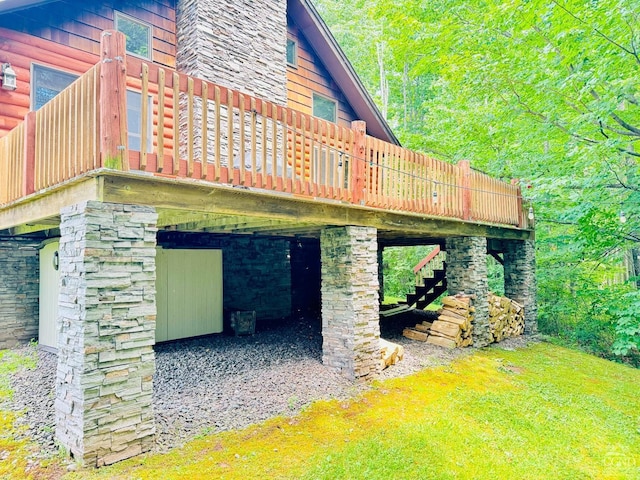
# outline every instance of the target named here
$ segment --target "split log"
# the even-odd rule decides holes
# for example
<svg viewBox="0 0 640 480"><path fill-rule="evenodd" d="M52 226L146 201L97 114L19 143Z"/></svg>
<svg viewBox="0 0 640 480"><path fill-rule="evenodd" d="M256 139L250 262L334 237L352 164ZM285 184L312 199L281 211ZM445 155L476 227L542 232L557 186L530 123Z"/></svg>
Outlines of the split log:
<svg viewBox="0 0 640 480"><path fill-rule="evenodd" d="M382 339L380 339L381 365L383 369L395 364L399 361L403 359L404 353L404 347L398 344Z"/></svg>
<svg viewBox="0 0 640 480"><path fill-rule="evenodd" d="M454 337L460 334L460 325L455 324L444 321L439 320L434 322L431 328L431 332L441 332L447 336Z"/></svg>
<svg viewBox="0 0 640 480"><path fill-rule="evenodd" d="M421 341L427 341L429 334L428 334L424 332L420 332L411 328L405 328L403 331L403 336L410 339Z"/></svg>
<svg viewBox="0 0 640 480"><path fill-rule="evenodd" d="M457 345L455 341L450 339L438 336L429 336L427 343L428 343L441 346L446 348L450 348L451 349L456 348Z"/></svg>
<svg viewBox="0 0 640 480"><path fill-rule="evenodd" d="M424 323L419 323L421 324L417 324L412 328L417 331L427 333L430 331L431 327L431 326L424 325ZM429 322L424 322L427 323Z"/></svg>

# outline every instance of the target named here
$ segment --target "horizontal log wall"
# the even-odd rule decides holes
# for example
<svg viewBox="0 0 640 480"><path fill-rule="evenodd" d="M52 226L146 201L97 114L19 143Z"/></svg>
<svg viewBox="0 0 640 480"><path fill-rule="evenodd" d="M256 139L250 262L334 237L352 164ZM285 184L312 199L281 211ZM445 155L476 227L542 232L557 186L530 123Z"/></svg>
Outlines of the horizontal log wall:
<svg viewBox="0 0 640 480"><path fill-rule="evenodd" d="M31 67L34 63L77 75L82 74L98 62L100 51L100 36L103 30L114 28L114 2L87 1L83 2L58 1L0 16L0 63L9 62L16 71L18 79L18 89L13 92L0 89L0 138L20 123L31 108ZM152 0L143 2L118 2L116 10L152 25L153 43L152 61L170 67L175 67L175 2L170 0Z"/></svg>
<svg viewBox="0 0 640 480"><path fill-rule="evenodd" d="M338 103L337 119L339 124L343 126L349 126L352 121L357 120L353 111L337 84L333 80L322 64L310 45L292 20L288 17L288 37L297 42L297 66L287 66L287 94L288 106L309 115L312 115L312 96L314 92L334 100Z"/></svg>

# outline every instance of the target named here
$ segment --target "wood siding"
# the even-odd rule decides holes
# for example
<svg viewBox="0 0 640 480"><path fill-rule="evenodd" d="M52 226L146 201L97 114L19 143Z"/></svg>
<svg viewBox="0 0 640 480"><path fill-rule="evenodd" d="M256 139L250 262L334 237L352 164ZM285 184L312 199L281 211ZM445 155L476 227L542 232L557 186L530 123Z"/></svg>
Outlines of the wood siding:
<svg viewBox="0 0 640 480"><path fill-rule="evenodd" d="M337 120L340 125L349 126L352 121L357 119L353 110L338 86L329 74L307 40L300 32L293 20L289 16L288 21L288 36L297 42L297 66L287 66L287 87L288 107L295 109L307 114L312 114L312 97L314 92L337 101L338 105Z"/></svg>
<svg viewBox="0 0 640 480"><path fill-rule="evenodd" d="M86 72L99 61L101 31L114 28L114 10L122 12L152 25L153 43L152 61L172 68L175 67L175 44L176 40L175 5L174 0L155 0L140 2L99 2L89 1L81 3L60 1L0 16L0 63L10 62L18 75L18 87L15 92L0 90L0 137L5 135L22 121L31 108L31 68L34 63L78 75Z"/></svg>

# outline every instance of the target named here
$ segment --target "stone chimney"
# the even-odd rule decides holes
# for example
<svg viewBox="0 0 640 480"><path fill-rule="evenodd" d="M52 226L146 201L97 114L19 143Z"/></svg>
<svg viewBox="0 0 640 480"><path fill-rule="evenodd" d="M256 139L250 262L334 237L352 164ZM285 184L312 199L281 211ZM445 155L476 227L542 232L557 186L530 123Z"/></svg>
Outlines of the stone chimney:
<svg viewBox="0 0 640 480"><path fill-rule="evenodd" d="M266 99L281 105L286 105L286 36L287 32L286 13L286 0L178 0L177 15L177 64L180 71L195 76Z"/></svg>

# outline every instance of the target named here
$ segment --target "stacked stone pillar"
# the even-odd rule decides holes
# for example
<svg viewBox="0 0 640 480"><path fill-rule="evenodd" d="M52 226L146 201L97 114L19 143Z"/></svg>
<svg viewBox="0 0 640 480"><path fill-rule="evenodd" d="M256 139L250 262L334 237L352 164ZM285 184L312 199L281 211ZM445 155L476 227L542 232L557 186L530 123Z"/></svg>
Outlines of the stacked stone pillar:
<svg viewBox="0 0 640 480"><path fill-rule="evenodd" d="M524 306L525 313L525 334L535 334L537 331L537 314L536 291L535 264L535 245L533 240L519 241L513 240L511 241L504 241L504 249L503 253L504 263L504 284L505 296L514 300Z"/></svg>
<svg viewBox="0 0 640 480"><path fill-rule="evenodd" d="M58 364L56 382L56 436L72 455L88 464L99 466L112 463L148 451L153 445L155 431L152 400L152 380L155 368L154 350L156 309L155 298L155 256L157 215L153 208L95 202L91 201L64 208L61 213L60 274Z"/></svg>
<svg viewBox="0 0 640 480"><path fill-rule="evenodd" d="M321 278L323 349L323 363L337 370L343 375L353 380L367 380L375 377L380 371L380 356L379 343L380 337L379 320L377 232L375 228L347 226L327 228L322 231L320 240L321 258Z"/></svg>
<svg viewBox="0 0 640 480"><path fill-rule="evenodd" d="M488 301L488 278L486 254L487 250L487 240L483 237L451 237L446 239L447 267L447 279L448 291L451 296L460 293L474 296L473 303L474 309L473 346L480 347L488 345L491 340L489 328Z"/></svg>
<svg viewBox="0 0 640 480"><path fill-rule="evenodd" d="M0 349L9 348L29 341L38 337L39 302L39 271L38 242L27 238L12 237L8 238L0 238Z"/></svg>

